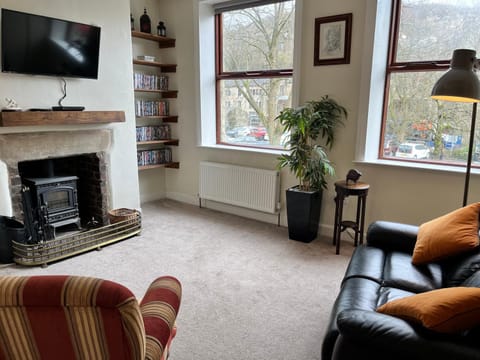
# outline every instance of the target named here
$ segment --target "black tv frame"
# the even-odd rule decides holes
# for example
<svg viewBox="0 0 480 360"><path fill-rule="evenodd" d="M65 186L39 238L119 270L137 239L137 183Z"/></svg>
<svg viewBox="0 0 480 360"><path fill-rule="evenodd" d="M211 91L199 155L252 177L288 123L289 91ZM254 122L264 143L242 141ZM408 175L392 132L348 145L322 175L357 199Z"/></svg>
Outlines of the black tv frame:
<svg viewBox="0 0 480 360"><path fill-rule="evenodd" d="M1 70L5 73L13 73L33 75L40 75L75 78L98 79L100 52L100 45L101 27L67 20L2 8L1 13L1 41ZM76 46L67 46L56 39L46 36L39 38L37 42L30 42L31 48L24 47L15 49L14 41L22 36L26 37L36 34L35 30L25 30L24 34L20 35L24 24L20 23L13 24L11 20L5 19L14 16L18 18L24 18L31 24L35 22L39 24L59 27L66 33L75 29L84 31L88 36L76 38ZM81 64L82 56L86 56L84 60L93 62L88 67L82 68L74 65ZM81 50L81 41L88 38L89 47ZM8 52L16 50L24 51L22 57ZM35 61L26 62L28 56L34 57ZM73 43L73 35L67 34L72 37L69 45ZM44 46L38 46L40 40ZM34 50L32 43L37 45ZM27 46L27 40L22 42Z"/></svg>

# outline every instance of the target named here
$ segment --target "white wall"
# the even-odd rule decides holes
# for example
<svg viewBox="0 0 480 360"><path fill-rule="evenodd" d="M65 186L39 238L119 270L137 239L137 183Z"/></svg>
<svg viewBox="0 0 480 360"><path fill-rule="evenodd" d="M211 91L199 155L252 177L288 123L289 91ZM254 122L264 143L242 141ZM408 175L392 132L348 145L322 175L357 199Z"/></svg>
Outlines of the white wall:
<svg viewBox="0 0 480 360"><path fill-rule="evenodd" d="M300 84L300 102L319 98L327 93L349 109L349 117L345 127L338 132L338 140L330 154L336 167L337 175L335 179L331 179L328 192L324 193L321 220L323 233L331 236L334 222L334 195L333 181L342 179L350 168L358 168L363 174L361 179L372 186L367 199L367 223L381 219L418 224L457 208L461 206L464 176L462 172L449 172L370 164L354 161L357 141L357 128L363 127L364 116L358 112L366 107L360 92L363 67L364 55L365 36L374 36L365 32L374 28L365 22L366 11L375 11L374 0L340 0L330 1L304 0L302 14L303 39L301 53ZM168 197L197 204L198 180L198 167L201 160L224 162L270 169L274 169L277 163L275 155L249 153L240 151L202 148L197 145L198 130L198 115L195 107L196 95L196 73L194 60L196 56L194 7L198 0L178 0L161 2L162 13L168 14L169 23L177 40L179 99L180 169L168 172L166 179L166 192ZM319 17L349 13L353 13L353 28L351 62L347 65L313 66L314 20ZM480 193L477 175L473 175L470 188L470 202L476 201ZM295 185L295 180L286 170L282 170L282 189ZM348 198L345 211L348 217L354 217L356 206L354 199ZM277 218L273 217L268 221L275 222ZM281 223L285 224L284 212Z"/></svg>
<svg viewBox="0 0 480 360"><path fill-rule="evenodd" d="M123 123L104 125L17 127L0 128L0 134L23 132L56 131L78 129L91 129L109 127L113 128L113 142L110 158L112 208L126 207L135 208L140 207L137 172L132 80L132 50L130 38L130 5L129 0L0 0L0 7L101 26L101 42L99 72L99 80L75 79L67 79L67 98L63 101L63 105L82 105L88 110L120 110L125 112L127 121ZM3 99L7 97L14 98L22 108L48 108L56 104L61 95L61 83L59 79L52 77L0 73L0 103L3 107ZM4 203L3 195L6 189L2 189L0 202Z"/></svg>

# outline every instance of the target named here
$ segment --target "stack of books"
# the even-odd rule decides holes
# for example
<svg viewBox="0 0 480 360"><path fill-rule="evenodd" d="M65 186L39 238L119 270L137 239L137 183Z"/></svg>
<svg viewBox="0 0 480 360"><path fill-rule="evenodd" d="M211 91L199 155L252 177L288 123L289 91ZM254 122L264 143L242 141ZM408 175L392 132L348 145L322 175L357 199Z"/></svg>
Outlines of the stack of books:
<svg viewBox="0 0 480 360"><path fill-rule="evenodd" d="M168 76L165 75L147 74L139 72L134 72L134 88L144 90L161 90L165 91L168 90Z"/></svg>
<svg viewBox="0 0 480 360"><path fill-rule="evenodd" d="M149 100L137 99L135 106L135 115L140 117L145 116L169 116L169 104L167 100Z"/></svg>
<svg viewBox="0 0 480 360"><path fill-rule="evenodd" d="M140 126L136 127L136 138L137 142L151 141L160 140L166 140L170 139L171 133L169 124L160 124L162 125L146 126Z"/></svg>
<svg viewBox="0 0 480 360"><path fill-rule="evenodd" d="M164 164L172 162L172 152L170 148L167 147L160 149L143 150L137 151L137 162L138 166L156 165L160 164Z"/></svg>

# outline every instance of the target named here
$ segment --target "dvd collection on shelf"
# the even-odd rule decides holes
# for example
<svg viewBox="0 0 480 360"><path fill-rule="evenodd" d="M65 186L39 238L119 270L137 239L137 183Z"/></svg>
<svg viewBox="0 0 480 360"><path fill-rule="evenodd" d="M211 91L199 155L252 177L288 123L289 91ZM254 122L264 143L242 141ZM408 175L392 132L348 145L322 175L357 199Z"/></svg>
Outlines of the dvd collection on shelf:
<svg viewBox="0 0 480 360"><path fill-rule="evenodd" d="M170 125L166 124L159 124L161 125L145 126L136 126L136 138L137 142L151 141L160 140L169 140L171 137Z"/></svg>
<svg viewBox="0 0 480 360"><path fill-rule="evenodd" d="M138 90L157 90L168 91L168 76L164 75L149 74L138 72L134 72L134 88Z"/></svg>
<svg viewBox="0 0 480 360"><path fill-rule="evenodd" d="M137 99L135 105L135 115L140 117L145 116L169 116L169 102L166 100L149 100Z"/></svg>
<svg viewBox="0 0 480 360"><path fill-rule="evenodd" d="M143 150L137 151L137 162L138 166L142 166L155 165L170 163L172 162L172 152L170 148L166 147L159 149Z"/></svg>

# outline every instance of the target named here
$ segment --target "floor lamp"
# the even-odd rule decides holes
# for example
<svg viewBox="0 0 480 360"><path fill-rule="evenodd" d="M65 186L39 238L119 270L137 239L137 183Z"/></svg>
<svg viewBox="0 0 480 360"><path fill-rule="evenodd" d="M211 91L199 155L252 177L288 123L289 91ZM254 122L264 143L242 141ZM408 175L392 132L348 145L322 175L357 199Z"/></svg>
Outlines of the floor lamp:
<svg viewBox="0 0 480 360"><path fill-rule="evenodd" d="M477 108L477 103L480 102L480 82L475 72L480 62L476 57L476 51L467 49L459 49L454 50L449 70L437 81L432 90L431 97L436 100L459 102L473 103L468 152L466 168L466 173L464 189L463 206L466 206L468 198L469 185L475 133Z"/></svg>

